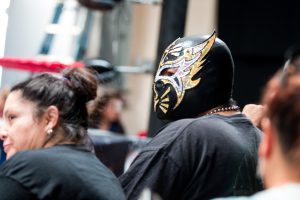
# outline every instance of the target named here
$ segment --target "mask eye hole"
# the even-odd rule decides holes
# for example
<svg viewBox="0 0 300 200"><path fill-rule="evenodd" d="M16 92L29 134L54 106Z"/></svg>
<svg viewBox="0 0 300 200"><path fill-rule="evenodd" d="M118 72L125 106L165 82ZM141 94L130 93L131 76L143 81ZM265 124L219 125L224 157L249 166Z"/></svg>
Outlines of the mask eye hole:
<svg viewBox="0 0 300 200"><path fill-rule="evenodd" d="M171 61L176 60L177 56L174 55L174 53L170 53L165 56L165 61Z"/></svg>
<svg viewBox="0 0 300 200"><path fill-rule="evenodd" d="M175 74L177 72L178 68L168 68L170 69L166 69L162 70L161 74L159 75L166 76L171 76Z"/></svg>

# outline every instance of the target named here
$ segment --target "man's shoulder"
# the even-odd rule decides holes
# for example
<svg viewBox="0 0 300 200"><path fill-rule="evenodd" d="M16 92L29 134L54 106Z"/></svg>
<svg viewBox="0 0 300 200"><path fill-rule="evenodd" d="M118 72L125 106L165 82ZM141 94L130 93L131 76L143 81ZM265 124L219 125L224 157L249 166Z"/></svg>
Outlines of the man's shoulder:
<svg viewBox="0 0 300 200"><path fill-rule="evenodd" d="M228 126L232 126L233 123L230 123L235 120L231 119L233 118L216 115L211 115L207 116L204 116L196 118L184 119L178 120L172 123L163 131L168 132L173 129L175 133L176 132L180 135L181 135L183 131L185 134L192 134L201 135L201 132L202 133L206 135L208 131L213 131L222 127L223 131L226 132L226 127Z"/></svg>
<svg viewBox="0 0 300 200"><path fill-rule="evenodd" d="M157 135L153 138L143 150L144 151L148 152L149 151L156 151L160 149L164 149L170 147L168 146L173 146L173 144L180 145L181 142L185 143L186 141L191 139L196 140L200 139L200 141L202 137L206 137L208 134L207 135L208 130L213 129L214 129L216 124L214 119L203 117L198 117L200 118L195 118L181 119L170 123L165 127L159 131Z"/></svg>
<svg viewBox="0 0 300 200"><path fill-rule="evenodd" d="M208 117L204 116L202 117L194 118L190 118L182 119L172 122L164 129L160 132L171 131L169 130L174 130L174 132L180 132L186 130L188 130L194 127L213 127L212 121L217 123L218 119L213 117Z"/></svg>
<svg viewBox="0 0 300 200"><path fill-rule="evenodd" d="M162 129L159 132L148 144L143 150L146 151L157 151L160 149L164 149L174 145L188 144L193 145L198 145L209 142L217 143L224 138L234 137L236 133L242 131L239 129L245 130L243 126L247 126L254 129L254 128L247 118L240 114L241 115L229 116L211 115L195 118L181 119L170 123Z"/></svg>

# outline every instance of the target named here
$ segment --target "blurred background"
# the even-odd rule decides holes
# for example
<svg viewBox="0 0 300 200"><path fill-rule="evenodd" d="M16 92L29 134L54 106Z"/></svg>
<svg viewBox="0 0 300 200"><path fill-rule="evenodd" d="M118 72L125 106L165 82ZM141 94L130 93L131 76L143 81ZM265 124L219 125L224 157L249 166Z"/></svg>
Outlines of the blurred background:
<svg viewBox="0 0 300 200"><path fill-rule="evenodd" d="M264 1L258 0L245 1L233 0L165 0L158 1L152 0L93 0L80 1L70 0L59 1L55 0L0 0L0 57L22 58L35 60L44 59L66 63L80 61L94 65L104 65L117 73L108 78L100 92L119 92L122 97L122 109L119 102L120 120L126 135L146 135L153 136L161 124L152 113L152 83L157 64L164 48L176 38L188 35L210 34L216 29L218 37L226 42L232 52L236 67L234 93L234 97L242 107L248 103L257 103L264 85L268 79L284 63L284 54L287 48L299 43L300 28L298 24L300 17L300 2L296 0L268 0ZM0 71L1 88L6 88L31 75L32 71L8 68L4 64ZM100 59L100 63L92 63Z"/></svg>

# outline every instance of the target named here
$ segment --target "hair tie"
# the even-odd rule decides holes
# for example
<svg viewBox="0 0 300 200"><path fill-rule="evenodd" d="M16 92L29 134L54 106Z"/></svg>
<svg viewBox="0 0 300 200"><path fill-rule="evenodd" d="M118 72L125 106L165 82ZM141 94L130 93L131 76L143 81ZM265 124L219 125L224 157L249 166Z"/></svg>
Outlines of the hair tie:
<svg viewBox="0 0 300 200"><path fill-rule="evenodd" d="M65 82L70 81L69 77L62 76L61 80L62 78L62 82L63 80Z"/></svg>

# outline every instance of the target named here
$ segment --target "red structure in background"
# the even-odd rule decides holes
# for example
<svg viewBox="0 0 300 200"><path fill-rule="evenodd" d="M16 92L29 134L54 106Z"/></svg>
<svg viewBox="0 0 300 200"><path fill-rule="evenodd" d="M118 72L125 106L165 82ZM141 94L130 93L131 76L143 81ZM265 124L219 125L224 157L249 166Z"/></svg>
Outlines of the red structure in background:
<svg viewBox="0 0 300 200"><path fill-rule="evenodd" d="M56 61L51 61L40 58L36 59L31 59L12 57L4 57L0 58L0 66L7 68L23 70L32 72L36 73L41 72L59 72L65 68L74 67L83 67L85 63L79 62L75 62L68 64Z"/></svg>

